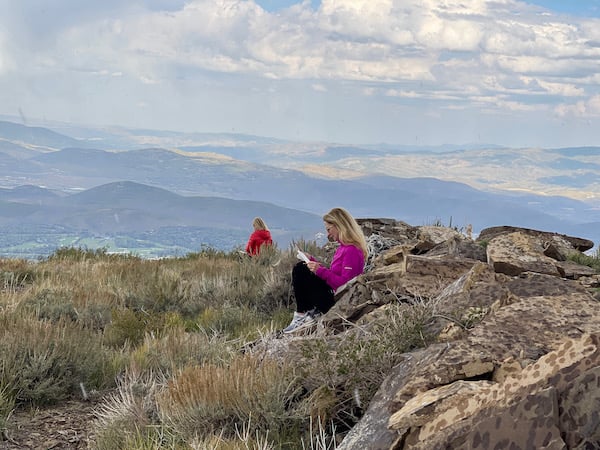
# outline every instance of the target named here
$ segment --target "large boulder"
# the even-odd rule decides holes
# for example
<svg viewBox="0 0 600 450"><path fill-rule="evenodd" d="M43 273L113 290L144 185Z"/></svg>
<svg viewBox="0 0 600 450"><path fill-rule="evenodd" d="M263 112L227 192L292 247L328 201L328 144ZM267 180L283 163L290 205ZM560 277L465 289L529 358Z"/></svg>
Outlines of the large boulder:
<svg viewBox="0 0 600 450"><path fill-rule="evenodd" d="M336 293L336 301L333 307L324 315L322 322L326 328L341 330L356 322L362 317L375 309L391 302L430 299L434 298L448 285L457 280L471 269L478 262L473 260L449 258L430 258L407 254L403 261L375 268L369 272L360 276Z"/></svg>
<svg viewBox="0 0 600 450"><path fill-rule="evenodd" d="M543 239L546 243L546 247L555 247L569 253L573 250L580 252L584 252L593 248L594 244L592 240L570 236L558 233L543 231L520 227L508 226L497 226L484 229L479 234L476 240L479 242L489 241L500 235L518 232Z"/></svg>
<svg viewBox="0 0 600 450"><path fill-rule="evenodd" d="M570 449L599 448L600 372L600 273L569 258L594 246L589 240L516 227L495 227L482 231L476 241L452 229L441 227L416 227L391 219L363 219L359 222L365 232L371 253L366 272L338 290L335 305L315 325L299 335L275 337L263 347L270 357L297 359L303 365L311 362L302 351L308 340L321 340L334 356L337 343L352 336L358 338L375 324L380 327L389 316L386 311L396 305L406 308L425 303L433 315L422 331L435 339L434 344L401 355L399 364L392 368L360 420L345 436L338 449L424 449L525 448Z"/></svg>
<svg viewBox="0 0 600 450"><path fill-rule="evenodd" d="M516 231L515 232L499 234L492 238L487 245L487 260L496 272L512 275L518 275L524 272L532 272L543 273L566 278L576 279L580 277L593 275L595 271L588 267L566 260L568 256L579 252L561 237L557 237L555 243L561 240L561 244L549 246L545 236L541 235L536 235L530 232Z"/></svg>
<svg viewBox="0 0 600 450"><path fill-rule="evenodd" d="M598 384L600 369L600 334L586 334L577 338L566 340L533 364L497 383L477 381L460 381L417 394L389 419L390 428L404 431L403 441L392 448L430 449L435 448L469 449L480 448L592 448L600 442L600 416L596 414L584 414L573 397L586 398L591 411L597 411L600 406L600 388Z"/></svg>

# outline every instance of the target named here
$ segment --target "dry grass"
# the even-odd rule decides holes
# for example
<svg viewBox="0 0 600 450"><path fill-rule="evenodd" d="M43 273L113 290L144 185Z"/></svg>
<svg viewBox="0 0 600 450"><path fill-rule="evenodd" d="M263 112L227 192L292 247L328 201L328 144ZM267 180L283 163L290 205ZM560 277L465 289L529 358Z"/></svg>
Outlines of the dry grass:
<svg viewBox="0 0 600 450"><path fill-rule="evenodd" d="M102 388L115 374L112 362L113 355L102 344L93 333L75 323L62 320L56 322L42 321L29 315L18 312L8 312L0 316L0 385L0 389L6 389L13 394L16 401L37 404L53 403L64 399L79 388L80 382L91 388Z"/></svg>
<svg viewBox="0 0 600 450"><path fill-rule="evenodd" d="M289 289L289 270L284 261L292 262L292 257L274 249L253 260L236 255L207 251L181 258L150 261L133 257L108 255L104 252L64 249L44 261L0 260L1 287L0 294L0 427L4 425L12 409L24 403L38 405L62 401L68 397L81 395L81 384L89 391L115 387L115 379L119 379L114 395L100 409L97 427L99 448L152 448L159 441L167 448L189 448L194 438L204 439L192 430L177 432L156 405L157 393L170 381L170 391L177 392L190 384L184 374L195 371L222 381L221 394L227 392L226 384L232 385L229 401L225 395L221 400L230 420L222 427L217 413L211 426L223 442L233 443L242 435L261 448L269 448L268 440L241 431L252 422L252 430L280 427L291 416L286 410L293 392L293 375L281 377L282 371L269 363L252 365L240 352L245 343L272 331L275 323L287 321L289 295L279 295ZM181 424L196 417L193 408L182 411L182 405L173 404ZM198 400L207 393L201 391L193 398ZM231 403L235 391L238 395L238 403ZM246 387L235 380L249 382Z"/></svg>
<svg viewBox="0 0 600 450"><path fill-rule="evenodd" d="M374 322L368 327L353 326L351 330L334 338L317 338L305 341L302 345L304 358L297 361L298 369L302 374L304 384L308 391L308 395L304 397L299 406L305 415L315 420L320 420L323 428L327 428L326 423L331 423L342 433L348 431L360 418L379 387L390 371L401 359L404 352L429 345L434 339L425 332L428 323L433 319L435 305L425 302L417 302L412 305L401 304L389 305L385 316Z"/></svg>
<svg viewBox="0 0 600 450"><path fill-rule="evenodd" d="M392 310L384 325L366 330L359 328L331 341L316 339L306 346L304 357L293 365L276 362L260 354L243 354L249 343L282 328L289 320L294 300L290 287L292 266L296 263L294 244L285 252L272 248L253 259L206 249L186 257L152 261L65 248L43 262L0 259L0 430L13 409L25 403L40 404L60 401L80 394L80 382L89 390L111 388L115 393L100 405L96 426L96 447L103 450L164 448L183 449L335 449L335 434L345 432L358 420L378 386L403 351L428 344L423 325L433 313L424 304ZM331 256L332 248L319 248L311 242L298 242L299 247L324 260Z"/></svg>
<svg viewBox="0 0 600 450"><path fill-rule="evenodd" d="M159 401L161 414L181 435L189 435L202 429L212 434L219 431L225 436L231 438L241 427L251 424L250 432L270 430L274 438L280 438L298 417L288 407L299 393L299 381L291 367L269 360L262 360L250 355L242 355L232 360L229 365L206 364L202 366L188 367L172 380Z"/></svg>

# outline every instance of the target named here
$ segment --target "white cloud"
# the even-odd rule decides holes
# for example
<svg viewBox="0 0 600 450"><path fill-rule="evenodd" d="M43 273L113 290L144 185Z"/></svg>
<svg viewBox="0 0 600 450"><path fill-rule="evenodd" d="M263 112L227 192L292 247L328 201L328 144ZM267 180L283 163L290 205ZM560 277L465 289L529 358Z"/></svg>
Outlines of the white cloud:
<svg viewBox="0 0 600 450"><path fill-rule="evenodd" d="M4 73L8 72L13 66L12 58L8 50L9 46L7 44L7 40L4 34L0 28L0 77Z"/></svg>
<svg viewBox="0 0 600 450"><path fill-rule="evenodd" d="M28 101L39 106L28 83L48 89L54 79L59 93L64 93L65 108L75 106L81 98L98 87L86 83L99 83L105 101L128 101L154 108L147 96L186 102L191 109L221 94L252 93L248 103L279 111L295 104L294 93L284 94L279 83L305 87L321 99L348 96L375 102L386 99L381 108L397 111L393 103L427 101L435 107L458 110L483 107L499 111L553 111L562 116L587 117L597 115L597 98L599 94L600 26L599 19L568 19L513 0L324 0L316 11L306 1L271 14L250 0L152 0L88 2L69 0L58 0L38 11L40 3L32 0L0 1L0 5L9 12L0 16L0 90L16 92L11 104ZM18 89L10 89L15 79L23 83ZM558 106L559 98L577 99ZM165 109L177 111L177 104Z"/></svg>
<svg viewBox="0 0 600 450"><path fill-rule="evenodd" d="M581 96L585 95L585 91L582 87L578 87L573 84L569 83L562 83L545 81L541 79L537 79L533 80L528 80L528 82L534 83L538 85L545 90L548 94L561 96L568 97L574 97Z"/></svg>
<svg viewBox="0 0 600 450"><path fill-rule="evenodd" d="M554 111L560 117L567 117L571 116L581 118L600 118L600 95L596 95L586 100L582 100L571 104L562 104L556 107Z"/></svg>
<svg viewBox="0 0 600 450"><path fill-rule="evenodd" d="M475 1L324 0L319 11L312 11L306 3L279 14L269 14L250 1L226 0L193 0L177 11L143 11L117 19L106 17L77 26L73 25L57 35L54 48L47 52L47 60L56 59L76 67L88 65L93 72L106 67L143 78L159 78L171 73L170 65L227 73L251 74L273 78L312 78L395 81L432 79L431 71L437 64L451 70L448 60L439 60L442 54L452 62L453 53L471 53L471 61L480 61L477 71L482 74L498 70L518 75L542 73L562 75L576 68L581 71L590 70L595 60L589 57L600 56L600 47L588 45L597 35L593 28L540 20L538 16L514 15L520 3ZM444 83L444 77L437 76L437 82ZM586 36L585 29L594 34Z"/></svg>

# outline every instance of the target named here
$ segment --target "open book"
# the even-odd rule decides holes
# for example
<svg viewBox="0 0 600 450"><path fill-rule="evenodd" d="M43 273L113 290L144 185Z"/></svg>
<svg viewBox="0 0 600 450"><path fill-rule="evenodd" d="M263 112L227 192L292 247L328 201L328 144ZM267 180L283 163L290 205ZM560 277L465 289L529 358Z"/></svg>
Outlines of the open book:
<svg viewBox="0 0 600 450"><path fill-rule="evenodd" d="M297 258L305 262L306 263L308 263L310 260L307 255L298 248L297 249L297 255L296 253Z"/></svg>

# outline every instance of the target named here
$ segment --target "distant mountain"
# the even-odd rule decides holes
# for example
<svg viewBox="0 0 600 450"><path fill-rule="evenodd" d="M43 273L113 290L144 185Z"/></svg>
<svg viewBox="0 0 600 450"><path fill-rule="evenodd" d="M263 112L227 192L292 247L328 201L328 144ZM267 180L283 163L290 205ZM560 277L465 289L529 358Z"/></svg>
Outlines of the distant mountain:
<svg viewBox="0 0 600 450"><path fill-rule="evenodd" d="M306 228L295 214L303 212L321 229L319 217L333 206L345 206L357 217L392 217L416 225L439 223L461 227L471 224L475 232L490 226L509 225L573 234L600 242L600 229L591 225L600 221L598 203L584 202L573 197L593 199L598 186L599 164L587 157L600 151L600 147L561 149L478 149L447 146L436 148L373 146L346 146L322 143L294 143L243 135L164 132L148 130L98 130L81 128L77 130L79 139L58 150L21 154L22 145L10 140L17 134L13 127L0 129L0 187L40 186L69 195L56 198L39 196L27 204L37 206L36 211L5 205L15 210L15 217L4 213L2 223L14 227L24 216L34 224L52 224L97 232L137 232L169 227L206 227L214 230L245 230L254 215L267 215L283 234ZM337 173L352 173L352 178L334 179L311 175L303 168L310 165ZM0 200L27 203L24 198L11 197L0 191ZM110 141L127 143L117 147L94 147ZM290 209L290 223L282 222ZM154 142L135 149L136 143ZM32 128L20 129L21 137ZM38 138L46 133L35 129ZM167 149L155 143L169 144Z"/></svg>
<svg viewBox="0 0 600 450"><path fill-rule="evenodd" d="M275 160L272 153L267 149L255 146L225 146L207 145L205 146L186 146L178 147L182 150L188 152L211 152L231 157L238 160L263 164L272 164L281 165L281 159L287 159L297 161L311 162L312 164L336 161L342 158L346 158L354 156L366 157L373 156L381 156L387 153L381 150L347 146L318 146L311 150L296 151L288 155L279 155Z"/></svg>
<svg viewBox="0 0 600 450"><path fill-rule="evenodd" d="M331 180L311 177L297 170L288 170L230 159L221 159L203 155L190 156L163 149L152 148L122 152L114 152L92 149L67 148L63 150L37 155L30 160L30 167L37 167L38 174L11 172L12 176L27 177L30 183L48 183L49 177L72 178L87 188L113 181L127 180L145 185L159 187L180 194L222 197L237 200L260 200L272 204L320 214L335 206L345 206L358 216L385 216L397 218L416 224L432 223L438 221L463 226L470 224L477 230L490 226L505 224L569 233L574 223L593 222L599 219L589 206L581 202L567 198L480 191L462 183L440 180L433 178L401 178L382 175L371 175L351 180ZM170 211L167 206L162 213L153 212L153 222L162 223L164 211ZM88 224L92 220L84 214L77 217L82 224ZM126 211L121 211L121 217L127 217ZM169 200L169 206L179 204ZM596 235L581 236L592 239Z"/></svg>
<svg viewBox="0 0 600 450"><path fill-rule="evenodd" d="M30 204L40 204L46 202L53 202L62 196L50 190L30 185L23 185L10 189L0 188L0 200L19 203Z"/></svg>
<svg viewBox="0 0 600 450"><path fill-rule="evenodd" d="M20 178L21 182L29 177L34 177L33 179L39 179L39 177L45 170L41 165L35 162L32 162L26 159L13 156L10 154L4 153L0 151L0 174L10 177Z"/></svg>
<svg viewBox="0 0 600 450"><path fill-rule="evenodd" d="M25 142L33 146L49 149L60 149L65 147L81 145L79 141L70 137L59 134L46 128L38 127L31 127L10 122L0 121L0 137L9 141Z"/></svg>
<svg viewBox="0 0 600 450"><path fill-rule="evenodd" d="M523 224L528 226L535 222L535 216L546 225L553 225L551 216L533 211L524 214L523 209L511 204L509 198L476 190L462 183L446 182L430 178L401 179L396 177L376 176L363 177L355 180L328 180L310 177L299 171L277 169L269 166L252 164L233 160L216 160L203 157L189 157L162 149L146 149L119 153L87 149L67 149L60 151L38 155L33 159L38 163L51 167L56 171L74 176L86 176L91 180L101 175L164 187L177 192L199 193L203 195L218 196L241 200L257 199L283 206L289 206L319 214L334 206L347 205L359 216L392 216L420 222L439 219L446 220L454 214L455 220L471 222L474 227L495 225L485 219L486 214L496 219L500 216L506 220L533 216L531 223Z"/></svg>
<svg viewBox="0 0 600 450"><path fill-rule="evenodd" d="M234 200L215 197L181 196L163 189L126 181L107 184L75 194L60 196L44 189L24 187L0 191L0 199L5 199L0 206L0 213L10 208L12 214L2 214L0 226L15 225L24 220L30 223L60 225L101 233L115 231L145 231L167 226L188 226L244 230L250 232L253 218L260 215L269 224L275 234L306 233L313 235L322 228L322 221L318 215L281 207L264 202ZM13 213L14 209L21 211L18 215Z"/></svg>
<svg viewBox="0 0 600 450"><path fill-rule="evenodd" d="M551 152L570 157L574 157L581 156L587 157L600 156L600 147L596 146L586 146L582 147L574 147L558 148L550 149Z"/></svg>
<svg viewBox="0 0 600 450"><path fill-rule="evenodd" d="M41 245L40 254L46 254L67 242L78 242L81 236L86 236L86 245L111 238L115 242L127 243L130 250L145 246L154 247L153 256L197 251L204 245L227 250L237 247L243 247L252 230L252 222L255 216L261 216L270 227L275 241L283 248L293 240L313 239L316 233L322 231L322 220L318 215L281 207L264 202L234 200L215 197L181 196L163 189L126 181L107 184L75 194L60 196L43 189L27 187L0 190L0 254L17 256L22 253L31 256L32 243ZM155 250L166 246L172 250L164 249L159 253Z"/></svg>
<svg viewBox="0 0 600 450"><path fill-rule="evenodd" d="M27 159L32 157L39 153L39 152L15 143L7 140L0 139L0 152L3 155L7 155L13 158L22 160L23 159Z"/></svg>

